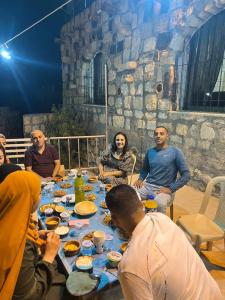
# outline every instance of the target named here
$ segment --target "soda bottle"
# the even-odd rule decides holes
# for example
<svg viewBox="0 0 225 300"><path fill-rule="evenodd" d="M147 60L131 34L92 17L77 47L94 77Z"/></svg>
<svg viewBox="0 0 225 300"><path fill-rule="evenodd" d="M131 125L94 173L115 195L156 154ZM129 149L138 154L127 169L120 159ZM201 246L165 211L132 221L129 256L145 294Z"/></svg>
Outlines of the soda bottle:
<svg viewBox="0 0 225 300"><path fill-rule="evenodd" d="M75 196L75 203L77 203L85 200L84 191L84 181L82 177L80 170L77 174L77 176L74 182Z"/></svg>
<svg viewBox="0 0 225 300"><path fill-rule="evenodd" d="M151 194L147 196L147 199L145 203L145 209L146 213L151 212L156 212L157 210L158 205L156 201L154 200L155 198L154 194Z"/></svg>

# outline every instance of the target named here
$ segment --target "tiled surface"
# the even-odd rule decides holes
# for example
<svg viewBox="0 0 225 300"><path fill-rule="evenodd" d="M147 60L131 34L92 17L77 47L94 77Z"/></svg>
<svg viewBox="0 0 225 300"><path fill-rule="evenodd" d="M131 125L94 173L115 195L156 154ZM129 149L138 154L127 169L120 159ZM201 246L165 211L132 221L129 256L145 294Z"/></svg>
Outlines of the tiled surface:
<svg viewBox="0 0 225 300"><path fill-rule="evenodd" d="M176 222L177 218L185 214L197 213L199 210L204 193L197 190L191 187L187 186L186 186L177 191L176 193L174 203L174 221ZM222 294L225 300L225 270L223 274L218 271L214 270L216 271L211 271L211 274L213 277L217 282L221 290ZM206 215L213 219L214 216L217 208L218 202L217 198L213 197L211 197L209 203L206 213ZM225 250L224 248L224 244L223 240L219 241L214 242L213 246L213 250L216 251L220 250L221 251ZM169 208L167 211L167 215L169 216Z"/></svg>

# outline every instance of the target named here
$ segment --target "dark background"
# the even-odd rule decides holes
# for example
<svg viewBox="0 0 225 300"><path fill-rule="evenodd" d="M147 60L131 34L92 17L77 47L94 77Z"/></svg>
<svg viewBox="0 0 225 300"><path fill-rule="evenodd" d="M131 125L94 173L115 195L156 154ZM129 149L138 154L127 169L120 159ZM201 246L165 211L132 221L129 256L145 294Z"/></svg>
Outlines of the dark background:
<svg viewBox="0 0 225 300"><path fill-rule="evenodd" d="M60 37L60 30L64 23L68 21L71 16L68 12L72 6L69 4L39 24L8 44L12 59L8 61L4 59L0 58L0 106L8 106L12 109L18 111L22 114L27 113L32 113L49 112L53 104L60 104L62 100L61 60L60 57L60 45L55 42L55 38ZM38 20L59 6L66 2L66 0L22 0L18 1L6 0L0 0L0 44L1 44Z"/></svg>

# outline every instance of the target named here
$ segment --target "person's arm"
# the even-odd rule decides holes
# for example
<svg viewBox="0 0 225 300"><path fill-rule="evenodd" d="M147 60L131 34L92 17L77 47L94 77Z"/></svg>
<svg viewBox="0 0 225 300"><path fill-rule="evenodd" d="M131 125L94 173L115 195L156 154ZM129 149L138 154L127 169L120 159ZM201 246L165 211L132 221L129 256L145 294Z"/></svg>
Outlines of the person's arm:
<svg viewBox="0 0 225 300"><path fill-rule="evenodd" d="M176 163L177 169L180 175L180 176L176 181L175 183L171 183L169 187L172 192L174 192L179 189L187 183L190 179L190 172L186 163L185 158L181 150L177 149L176 150Z"/></svg>
<svg viewBox="0 0 225 300"><path fill-rule="evenodd" d="M119 279L122 289L123 295L125 299L126 300L154 300L151 287L150 283L147 283L142 279L133 274L125 272L121 272L123 273L120 273Z"/></svg>
<svg viewBox="0 0 225 300"><path fill-rule="evenodd" d="M140 170L140 174L139 178L134 184L137 188L141 188L143 184L144 179L146 178L149 172L150 168L148 157L148 150L145 156L142 169Z"/></svg>
<svg viewBox="0 0 225 300"><path fill-rule="evenodd" d="M55 257L58 251L60 243L59 237L52 241L52 236L56 234L50 232L47 239L46 250L43 259L36 263L38 255L36 246L32 242L28 240L26 243L25 249L22 262L13 297L13 300L40 300L44 299L52 284L56 272L56 268L55 263L53 263Z"/></svg>
<svg viewBox="0 0 225 300"><path fill-rule="evenodd" d="M53 170L52 177L54 177L58 174L60 167L60 160L54 160L54 162L55 166Z"/></svg>
<svg viewBox="0 0 225 300"><path fill-rule="evenodd" d="M28 149L25 153L24 162L25 170L30 171L32 171L32 156L29 150Z"/></svg>
<svg viewBox="0 0 225 300"><path fill-rule="evenodd" d="M60 168L60 161L58 152L54 146L51 146L52 150L51 148L52 154L52 158L54 162L54 166L55 165L52 173L52 177L53 177L57 176Z"/></svg>

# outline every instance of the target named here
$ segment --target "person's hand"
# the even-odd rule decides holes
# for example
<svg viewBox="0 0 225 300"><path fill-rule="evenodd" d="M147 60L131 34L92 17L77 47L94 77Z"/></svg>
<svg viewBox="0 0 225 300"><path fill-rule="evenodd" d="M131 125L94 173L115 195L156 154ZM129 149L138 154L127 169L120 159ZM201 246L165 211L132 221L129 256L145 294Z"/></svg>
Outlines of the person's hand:
<svg viewBox="0 0 225 300"><path fill-rule="evenodd" d="M48 262L51 263L53 262L57 254L60 247L61 242L59 236L54 233L55 232L49 232L47 236L45 252L44 253L43 260Z"/></svg>
<svg viewBox="0 0 225 300"><path fill-rule="evenodd" d="M39 233L39 237L42 239L46 240L47 238L47 236L49 232L49 230L39 230L38 233Z"/></svg>
<svg viewBox="0 0 225 300"><path fill-rule="evenodd" d="M164 187L160 188L160 189L158 193L172 194L172 192L169 188Z"/></svg>
<svg viewBox="0 0 225 300"><path fill-rule="evenodd" d="M143 186L143 181L140 179L138 179L134 184L135 187L139 189Z"/></svg>

